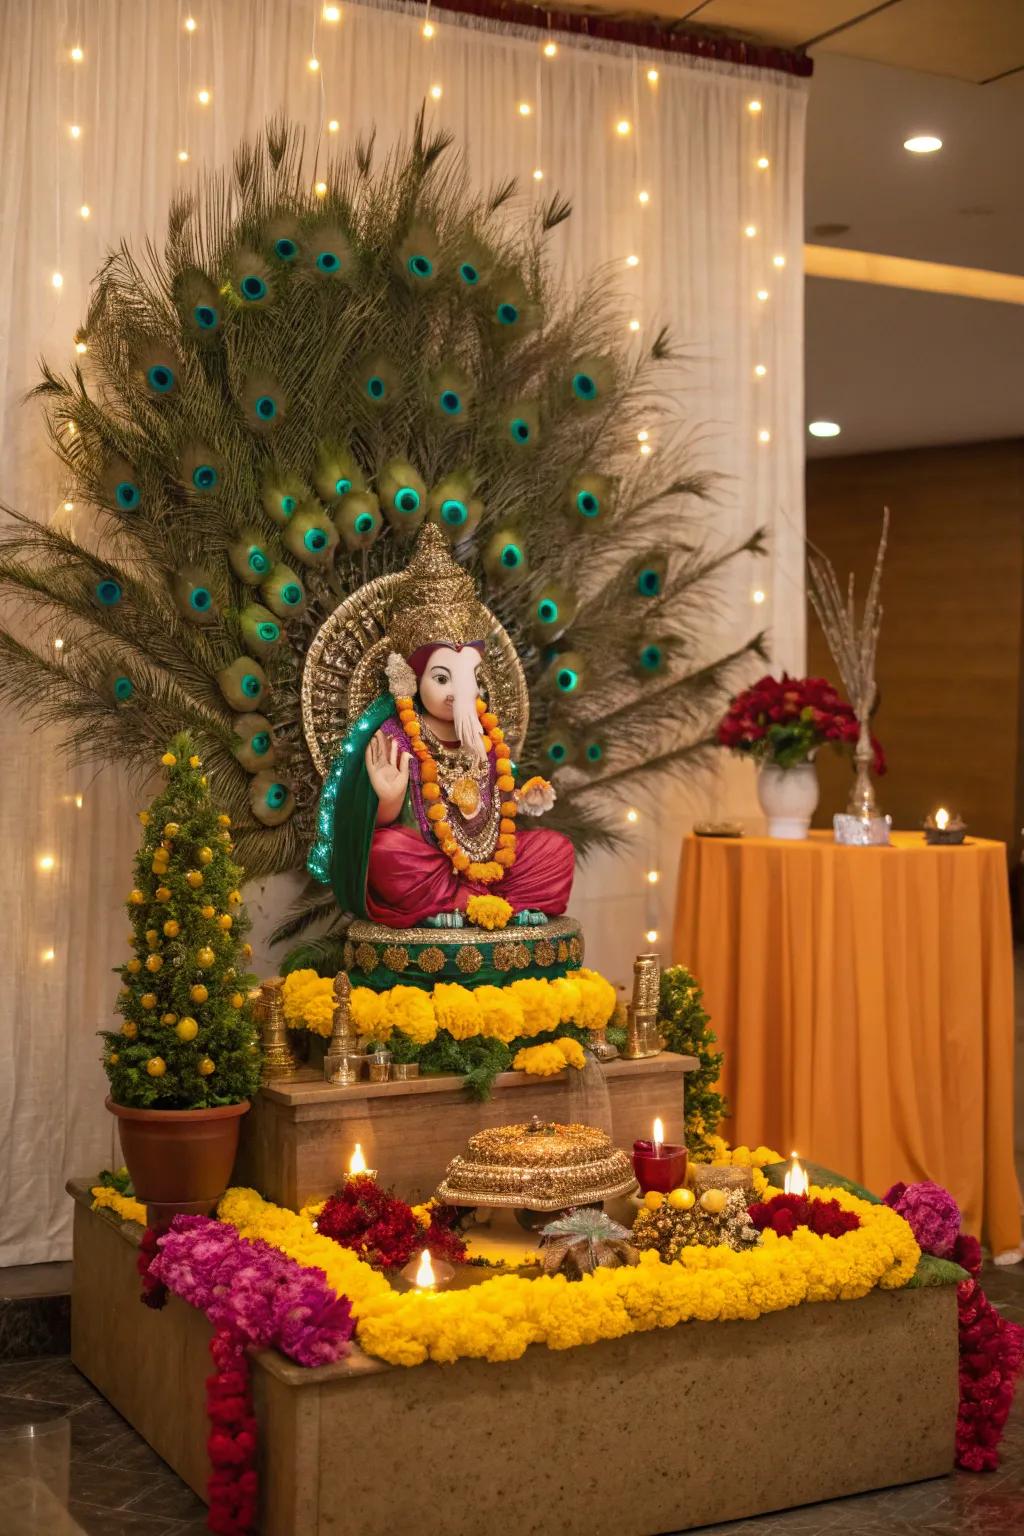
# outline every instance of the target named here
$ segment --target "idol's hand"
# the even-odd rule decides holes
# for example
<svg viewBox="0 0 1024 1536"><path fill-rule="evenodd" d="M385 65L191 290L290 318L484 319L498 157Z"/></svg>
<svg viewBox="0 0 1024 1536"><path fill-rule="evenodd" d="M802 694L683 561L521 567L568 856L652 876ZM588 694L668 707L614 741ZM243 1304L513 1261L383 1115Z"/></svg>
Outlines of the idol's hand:
<svg viewBox="0 0 1024 1536"><path fill-rule="evenodd" d="M365 757L368 776L379 802L376 820L379 825L387 825L394 821L400 813L408 787L410 770L410 754L401 750L397 742L389 739L381 732L377 732L368 745Z"/></svg>

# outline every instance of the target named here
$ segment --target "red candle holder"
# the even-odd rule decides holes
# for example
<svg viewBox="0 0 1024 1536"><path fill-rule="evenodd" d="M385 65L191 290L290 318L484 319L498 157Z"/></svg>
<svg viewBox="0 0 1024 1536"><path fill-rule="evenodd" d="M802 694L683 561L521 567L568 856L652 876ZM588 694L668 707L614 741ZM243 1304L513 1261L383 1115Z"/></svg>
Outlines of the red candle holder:
<svg viewBox="0 0 1024 1536"><path fill-rule="evenodd" d="M633 1151L633 1165L635 1176L642 1192L655 1191L666 1193L685 1184L687 1166L687 1148L680 1144L656 1143L648 1140L635 1140Z"/></svg>

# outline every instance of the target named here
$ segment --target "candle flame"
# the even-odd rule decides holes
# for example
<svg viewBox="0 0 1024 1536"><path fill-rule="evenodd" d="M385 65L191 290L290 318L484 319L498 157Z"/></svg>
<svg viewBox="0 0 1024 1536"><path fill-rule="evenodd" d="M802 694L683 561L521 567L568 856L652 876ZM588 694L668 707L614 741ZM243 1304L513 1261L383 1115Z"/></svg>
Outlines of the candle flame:
<svg viewBox="0 0 1024 1536"><path fill-rule="evenodd" d="M950 817L949 812L944 807L940 807L935 813L934 820L935 825L938 830L943 831L947 828Z"/></svg>
<svg viewBox="0 0 1024 1536"><path fill-rule="evenodd" d="M416 1273L414 1282L417 1287L424 1288L431 1288L437 1283L431 1260L429 1249L424 1249L421 1253L418 1267Z"/></svg>
<svg viewBox="0 0 1024 1536"><path fill-rule="evenodd" d="M810 1185L808 1175L800 1163L796 1151L791 1153L790 1166L784 1177L784 1187L785 1193L801 1196L806 1196L809 1192Z"/></svg>
<svg viewBox="0 0 1024 1536"><path fill-rule="evenodd" d="M653 1141L656 1152L660 1151L661 1147L664 1142L664 1129L662 1119L656 1118L654 1122L653 1133Z"/></svg>
<svg viewBox="0 0 1024 1536"><path fill-rule="evenodd" d="M365 1174L367 1170L367 1164L360 1143L357 1142L349 1161L349 1176Z"/></svg>

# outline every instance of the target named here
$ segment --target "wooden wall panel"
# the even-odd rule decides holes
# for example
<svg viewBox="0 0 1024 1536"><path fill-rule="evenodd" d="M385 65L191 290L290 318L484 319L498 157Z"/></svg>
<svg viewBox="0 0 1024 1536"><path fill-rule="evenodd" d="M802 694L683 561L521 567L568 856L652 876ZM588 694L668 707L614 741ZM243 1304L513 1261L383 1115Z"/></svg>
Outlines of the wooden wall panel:
<svg viewBox="0 0 1024 1536"><path fill-rule="evenodd" d="M939 803L959 812L977 833L1007 841L1012 859L1019 858L1021 821L1022 617L1024 610L1024 442L1013 441L813 460L807 464L807 537L829 554L841 578L854 570L860 595L866 590L884 503L893 515L883 588L884 613L879 666L881 702L875 725L889 757L889 772L878 784L883 807L900 827L914 827ZM828 826L834 811L843 808L851 774L847 763L827 752L821 761L822 799L815 823ZM837 676L814 615L808 618L808 672Z"/></svg>

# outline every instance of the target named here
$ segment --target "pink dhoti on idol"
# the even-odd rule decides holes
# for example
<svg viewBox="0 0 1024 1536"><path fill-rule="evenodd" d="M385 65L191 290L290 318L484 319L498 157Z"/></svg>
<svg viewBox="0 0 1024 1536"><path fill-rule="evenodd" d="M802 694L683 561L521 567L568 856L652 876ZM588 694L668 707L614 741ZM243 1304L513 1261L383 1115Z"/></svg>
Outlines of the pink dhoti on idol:
<svg viewBox="0 0 1024 1536"><path fill-rule="evenodd" d="M456 874L447 856L412 829L402 826L375 829L370 853L366 906L370 918L391 927L416 927L435 913L464 910L473 894L500 894L517 911L531 910L555 917L566 912L573 880L573 849L565 836L541 827L519 833L516 863L495 887Z"/></svg>

